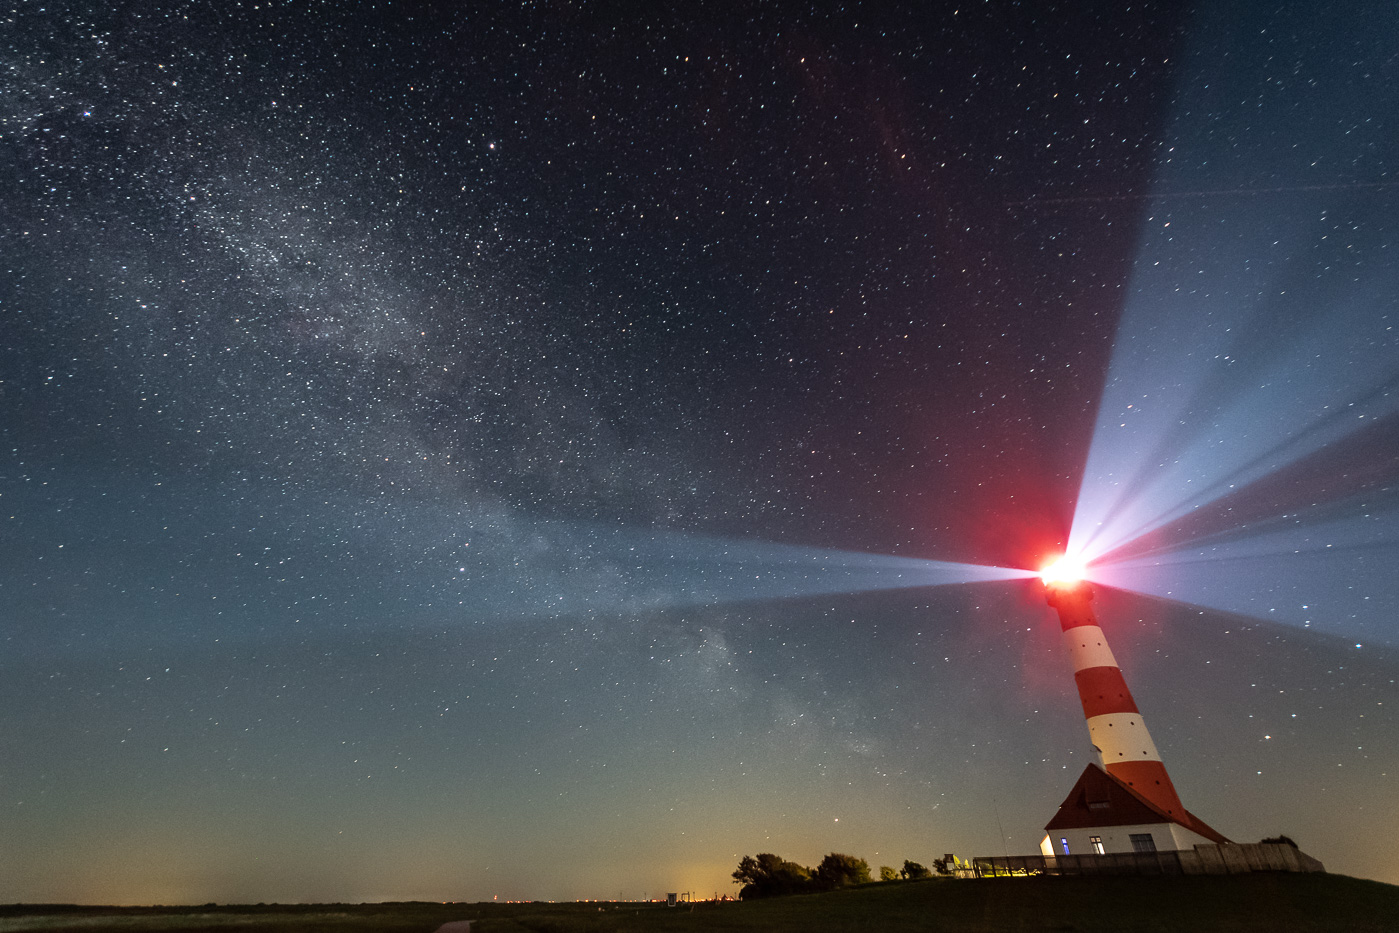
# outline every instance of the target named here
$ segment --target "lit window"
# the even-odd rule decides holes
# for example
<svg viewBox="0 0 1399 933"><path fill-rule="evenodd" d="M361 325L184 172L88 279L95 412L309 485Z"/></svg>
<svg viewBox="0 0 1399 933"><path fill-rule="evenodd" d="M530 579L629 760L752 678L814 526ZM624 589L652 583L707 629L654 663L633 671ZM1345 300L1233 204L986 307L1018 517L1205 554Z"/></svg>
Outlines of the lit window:
<svg viewBox="0 0 1399 933"><path fill-rule="evenodd" d="M1065 855L1070 855L1070 850L1069 843L1066 837L1061 837L1061 846Z"/></svg>
<svg viewBox="0 0 1399 933"><path fill-rule="evenodd" d="M1130 834L1130 839L1134 852L1157 852L1156 846L1152 837L1148 832L1143 834Z"/></svg>
<svg viewBox="0 0 1399 933"><path fill-rule="evenodd" d="M1105 850L1100 836L1090 836L1090 846L1095 854L1105 854Z"/></svg>

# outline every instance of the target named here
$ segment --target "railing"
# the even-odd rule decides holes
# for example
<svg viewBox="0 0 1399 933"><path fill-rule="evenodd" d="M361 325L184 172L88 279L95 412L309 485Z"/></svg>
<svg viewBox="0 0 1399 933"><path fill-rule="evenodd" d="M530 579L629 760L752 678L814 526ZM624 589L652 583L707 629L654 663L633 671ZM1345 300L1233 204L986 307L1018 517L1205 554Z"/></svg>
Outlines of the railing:
<svg viewBox="0 0 1399 933"><path fill-rule="evenodd" d="M1090 875L1167 875L1240 874L1261 871L1296 872L1325 872L1322 863L1288 844L1253 844L1199 845L1191 850L1081 855L976 857L972 861L973 874L978 878L999 877Z"/></svg>

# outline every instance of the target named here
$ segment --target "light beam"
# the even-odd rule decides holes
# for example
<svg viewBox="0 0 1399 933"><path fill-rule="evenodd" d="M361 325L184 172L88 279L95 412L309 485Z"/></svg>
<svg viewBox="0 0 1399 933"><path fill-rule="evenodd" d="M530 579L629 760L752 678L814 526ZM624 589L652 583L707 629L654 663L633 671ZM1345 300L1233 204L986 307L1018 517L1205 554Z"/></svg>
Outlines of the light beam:
<svg viewBox="0 0 1399 933"><path fill-rule="evenodd" d="M1178 99L1257 100L1246 114L1200 106L1179 114L1167 139L1118 331L1074 517L1068 548L1092 563L1098 581L1154 595L1352 636L1394 643L1399 609L1388 577L1399 560L1399 345L1393 299L1399 279L1399 201L1388 177L1399 160L1399 141L1372 128L1369 114L1399 110L1399 89L1361 80L1354 70L1315 51L1327 47L1324 36L1290 40L1288 53L1309 76L1306 88L1281 98L1262 91L1276 47L1255 41L1256 25L1226 5L1205 15L1219 19L1199 34L1209 42L1234 34L1233 60L1197 53L1178 93ZM1386 31L1363 35L1342 18L1306 18L1309 27L1288 34L1331 30L1360 57L1388 58ZM1252 179L1276 180L1268 197L1218 198L1208 192L1253 186ZM1201 192L1198 198L1171 197L1179 191Z"/></svg>

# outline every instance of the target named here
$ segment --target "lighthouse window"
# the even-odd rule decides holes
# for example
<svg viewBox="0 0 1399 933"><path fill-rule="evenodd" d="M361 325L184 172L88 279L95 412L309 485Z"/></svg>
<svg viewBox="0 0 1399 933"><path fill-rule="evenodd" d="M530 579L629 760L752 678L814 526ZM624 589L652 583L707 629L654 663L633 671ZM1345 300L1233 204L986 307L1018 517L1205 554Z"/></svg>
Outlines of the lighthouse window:
<svg viewBox="0 0 1399 933"><path fill-rule="evenodd" d="M1149 832L1142 834L1130 834L1130 839L1134 852L1153 852L1157 851L1153 838Z"/></svg>
<svg viewBox="0 0 1399 933"><path fill-rule="evenodd" d="M1105 850L1100 836L1093 835L1095 836L1090 836L1090 846L1095 854L1105 854Z"/></svg>
<svg viewBox="0 0 1399 933"><path fill-rule="evenodd" d="M1061 846L1065 855L1070 855L1070 850L1069 843L1066 837L1061 837Z"/></svg>

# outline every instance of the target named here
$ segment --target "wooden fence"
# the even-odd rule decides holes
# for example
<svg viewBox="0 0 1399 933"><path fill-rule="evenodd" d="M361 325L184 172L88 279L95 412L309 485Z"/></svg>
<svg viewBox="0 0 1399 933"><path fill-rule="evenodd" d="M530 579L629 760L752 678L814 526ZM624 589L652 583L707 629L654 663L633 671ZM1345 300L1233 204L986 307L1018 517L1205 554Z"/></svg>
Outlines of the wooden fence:
<svg viewBox="0 0 1399 933"><path fill-rule="evenodd" d="M1263 871L1286 872L1325 872L1323 864L1290 845L1256 843L1252 844L1198 845L1192 850L1079 855L975 857L972 861L972 875L979 878L1039 875L1061 876L1072 875L1162 875L1239 874Z"/></svg>

